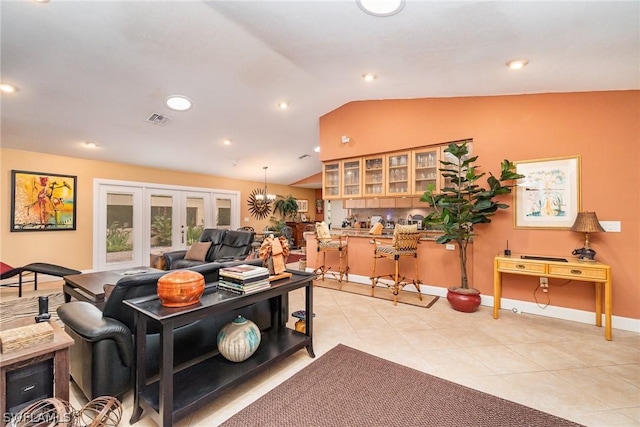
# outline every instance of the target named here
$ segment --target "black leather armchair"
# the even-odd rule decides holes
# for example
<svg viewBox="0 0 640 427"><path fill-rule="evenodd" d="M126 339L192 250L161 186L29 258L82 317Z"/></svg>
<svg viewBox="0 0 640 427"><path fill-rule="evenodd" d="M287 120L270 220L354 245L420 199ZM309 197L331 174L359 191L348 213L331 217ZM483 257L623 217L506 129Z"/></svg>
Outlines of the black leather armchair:
<svg viewBox="0 0 640 427"><path fill-rule="evenodd" d="M64 304L58 308L57 313L65 326L65 330L75 341L70 350L70 375L89 400L104 395L115 396L121 399L123 394L131 388L134 371L135 352L134 343L135 326L133 310L121 301L127 299L157 294L157 280L167 272L156 272L124 277L117 282L106 302L102 312L95 306L87 302L75 301ZM274 302L266 301L217 317L209 317L182 327L175 331L175 352L174 357L176 365L217 350L216 339L218 331L240 313L255 322L261 330L270 327L273 320L271 313ZM147 376L158 373L159 353L159 334L151 322L147 331L148 369ZM261 264L260 260L226 263L210 263L189 268L203 274L207 283L218 281L219 267L248 263ZM286 318L288 310L286 298L282 303L282 315ZM205 292L216 292L215 287L209 288Z"/></svg>
<svg viewBox="0 0 640 427"><path fill-rule="evenodd" d="M204 261L197 261L184 259L187 252L188 251L184 250L165 252L164 255L166 266L169 270L185 268L212 262L224 262L236 260L244 260L250 254L255 236L255 232L251 231L208 228L204 230L200 238L200 242L212 242Z"/></svg>

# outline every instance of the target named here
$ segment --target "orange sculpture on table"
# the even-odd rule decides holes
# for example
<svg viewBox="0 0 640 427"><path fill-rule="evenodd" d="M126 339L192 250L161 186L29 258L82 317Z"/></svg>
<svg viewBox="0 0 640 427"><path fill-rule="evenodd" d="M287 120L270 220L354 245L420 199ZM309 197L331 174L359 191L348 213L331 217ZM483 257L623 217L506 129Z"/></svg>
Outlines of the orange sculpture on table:
<svg viewBox="0 0 640 427"><path fill-rule="evenodd" d="M205 284L205 280L203 275L197 272L188 270L176 270L162 276L158 279L157 292L163 306L172 307L181 307L191 305L199 302L200 298L204 291Z"/></svg>
<svg viewBox="0 0 640 427"><path fill-rule="evenodd" d="M259 256L265 263L268 267L271 275L277 275L283 273L286 268L286 260L290 253L290 250L288 242L286 238L282 236L277 238L270 236L265 238L259 251Z"/></svg>

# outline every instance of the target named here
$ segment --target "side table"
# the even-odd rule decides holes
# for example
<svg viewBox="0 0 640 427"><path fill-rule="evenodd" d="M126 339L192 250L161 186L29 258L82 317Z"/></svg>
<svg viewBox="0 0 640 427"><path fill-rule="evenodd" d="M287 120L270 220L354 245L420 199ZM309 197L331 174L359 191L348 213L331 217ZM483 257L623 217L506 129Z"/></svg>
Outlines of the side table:
<svg viewBox="0 0 640 427"><path fill-rule="evenodd" d="M612 340L612 282L610 266L597 262L574 261L560 262L549 259L525 259L520 255L515 255L508 256L499 255L494 258L494 295L493 318L498 319L501 306L502 280L502 274L513 274L562 279L574 280L582 282L593 282L595 286L595 326L602 327L602 311L604 304L605 324L605 340Z"/></svg>
<svg viewBox="0 0 640 427"><path fill-rule="evenodd" d="M7 375L11 372L29 367L47 360L53 360L54 397L69 401L69 349L74 342L55 321L50 321L54 334L53 340L8 353L0 353L0 416L2 420L0 425L5 425L6 419L5 415L7 410L7 397L22 390L11 390L12 384L7 383ZM32 318L23 318L0 324L0 331L28 325L36 321ZM28 401L22 403L34 403Z"/></svg>

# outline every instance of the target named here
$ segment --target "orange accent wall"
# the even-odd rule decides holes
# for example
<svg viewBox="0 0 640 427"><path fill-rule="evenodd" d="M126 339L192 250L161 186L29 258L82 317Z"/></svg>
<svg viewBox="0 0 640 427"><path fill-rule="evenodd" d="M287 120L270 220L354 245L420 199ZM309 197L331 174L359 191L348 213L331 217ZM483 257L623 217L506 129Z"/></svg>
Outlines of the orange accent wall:
<svg viewBox="0 0 640 427"><path fill-rule="evenodd" d="M640 153L640 91L595 92L454 98L363 101L351 102L321 117L320 122L321 161L326 161L442 143L469 138L474 138L474 154L479 155L481 170L498 173L501 159L515 161L581 155L581 210L595 211L601 221L621 221L621 233L597 233L590 236L591 245L597 252L598 261L611 265L613 281L613 315L640 319L640 185L639 161ZM503 250L507 239L512 252L572 257L571 251L583 245L584 235L566 230L514 229L513 208L497 213L492 224L476 226L473 260L473 285L487 295L493 295L493 256ZM550 305L594 311L594 287L585 282L550 280ZM534 302L533 292L538 282L538 278L504 275L503 297ZM431 265L433 269L458 268L452 265ZM349 144L341 144L342 135L350 137ZM505 196L505 203L512 204L512 196ZM537 301L544 306L546 299Z"/></svg>

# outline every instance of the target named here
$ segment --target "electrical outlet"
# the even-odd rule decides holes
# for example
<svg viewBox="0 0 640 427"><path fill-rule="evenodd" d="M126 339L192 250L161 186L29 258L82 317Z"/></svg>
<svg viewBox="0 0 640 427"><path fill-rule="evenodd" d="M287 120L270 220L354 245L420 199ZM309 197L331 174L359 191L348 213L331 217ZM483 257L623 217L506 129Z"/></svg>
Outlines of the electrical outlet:
<svg viewBox="0 0 640 427"><path fill-rule="evenodd" d="M453 244L446 244L445 247L446 250L455 250L455 245Z"/></svg>
<svg viewBox="0 0 640 427"><path fill-rule="evenodd" d="M539 278L540 282L540 287L544 293L547 293L548 291L548 278L546 277L541 277Z"/></svg>

